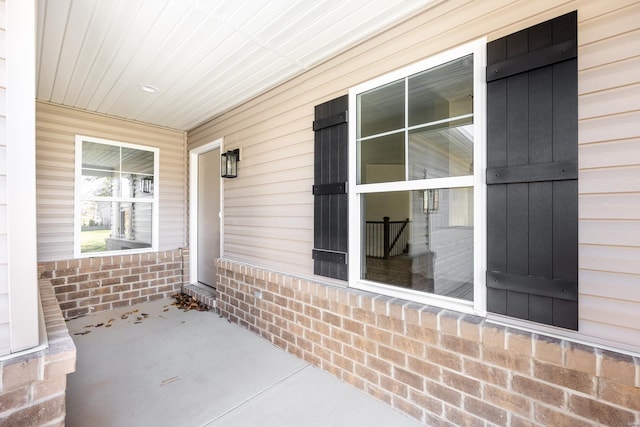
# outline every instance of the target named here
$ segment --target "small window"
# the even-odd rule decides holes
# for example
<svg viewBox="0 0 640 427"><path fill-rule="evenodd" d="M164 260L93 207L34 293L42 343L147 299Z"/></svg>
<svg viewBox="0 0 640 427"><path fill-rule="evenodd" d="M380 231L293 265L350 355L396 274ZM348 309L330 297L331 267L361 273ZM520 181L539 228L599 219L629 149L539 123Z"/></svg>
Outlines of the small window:
<svg viewBox="0 0 640 427"><path fill-rule="evenodd" d="M430 301L434 299L484 311L482 254L484 237L484 137L485 132L484 105L484 41L479 41L453 50L351 89L350 93L352 174L349 181L354 183L350 189L351 230L350 243L350 284L365 289L413 300Z"/></svg>
<svg viewBox="0 0 640 427"><path fill-rule="evenodd" d="M83 257L117 253L140 252L156 250L157 230L157 209L158 149L124 143L80 136L76 136L76 174L75 257Z"/></svg>

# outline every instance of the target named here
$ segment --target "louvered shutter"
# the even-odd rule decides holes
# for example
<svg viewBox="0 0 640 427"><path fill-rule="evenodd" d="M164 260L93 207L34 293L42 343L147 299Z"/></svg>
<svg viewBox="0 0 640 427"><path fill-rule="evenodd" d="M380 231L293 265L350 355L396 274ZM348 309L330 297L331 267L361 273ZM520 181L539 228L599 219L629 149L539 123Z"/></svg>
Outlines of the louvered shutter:
<svg viewBox="0 0 640 427"><path fill-rule="evenodd" d="M347 122L348 96L345 95L319 105L315 107L315 119L313 123L314 137L314 245L313 254L315 274L347 281L348 219L347 182L348 172L348 127Z"/></svg>
<svg viewBox="0 0 640 427"><path fill-rule="evenodd" d="M577 239L577 13L573 12L489 43L487 48L487 311L576 330L578 316Z"/></svg>

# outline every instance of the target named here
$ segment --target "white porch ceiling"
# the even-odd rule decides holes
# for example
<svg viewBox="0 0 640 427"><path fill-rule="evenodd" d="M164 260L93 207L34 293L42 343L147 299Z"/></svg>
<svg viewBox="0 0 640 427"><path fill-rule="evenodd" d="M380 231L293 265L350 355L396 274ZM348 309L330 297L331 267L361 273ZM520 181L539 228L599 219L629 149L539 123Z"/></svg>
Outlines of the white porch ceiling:
<svg viewBox="0 0 640 427"><path fill-rule="evenodd" d="M438 0L38 0L37 99L45 101L181 130L188 130L242 103L428 7ZM141 85L152 85L159 89L154 94L141 91Z"/></svg>

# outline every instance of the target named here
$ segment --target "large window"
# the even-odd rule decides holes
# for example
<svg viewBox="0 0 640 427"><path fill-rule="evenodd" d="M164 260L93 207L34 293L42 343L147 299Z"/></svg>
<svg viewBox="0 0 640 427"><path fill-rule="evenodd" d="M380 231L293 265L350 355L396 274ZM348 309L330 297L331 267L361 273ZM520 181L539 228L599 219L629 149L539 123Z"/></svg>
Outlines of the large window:
<svg viewBox="0 0 640 427"><path fill-rule="evenodd" d="M157 229L157 205L158 149L76 135L76 178L75 253L76 257L94 256L109 253L141 252L156 249Z"/></svg>
<svg viewBox="0 0 640 427"><path fill-rule="evenodd" d="M484 288L482 254L484 247L484 137L485 131L484 94L485 42L480 40L350 89L350 156L351 162L350 190L351 231L350 242L350 282L355 286L409 299L428 301L439 299L442 303L471 308L480 311L484 310Z"/></svg>

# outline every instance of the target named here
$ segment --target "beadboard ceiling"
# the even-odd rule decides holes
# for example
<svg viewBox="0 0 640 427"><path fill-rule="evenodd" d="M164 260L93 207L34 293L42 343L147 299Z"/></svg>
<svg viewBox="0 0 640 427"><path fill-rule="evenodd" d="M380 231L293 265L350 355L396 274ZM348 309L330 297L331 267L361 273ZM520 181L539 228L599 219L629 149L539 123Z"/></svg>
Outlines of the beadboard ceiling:
<svg viewBox="0 0 640 427"><path fill-rule="evenodd" d="M242 103L430 6L439 0L38 0L37 96L40 100L186 131ZM141 90L144 84L158 88L154 94Z"/></svg>

